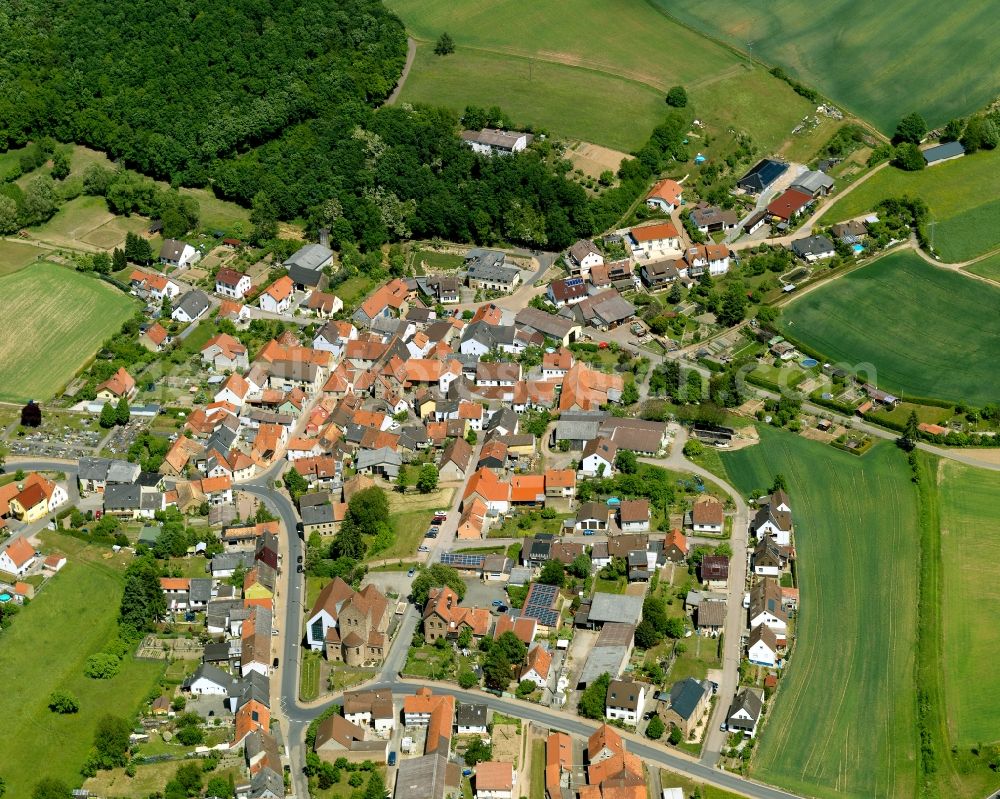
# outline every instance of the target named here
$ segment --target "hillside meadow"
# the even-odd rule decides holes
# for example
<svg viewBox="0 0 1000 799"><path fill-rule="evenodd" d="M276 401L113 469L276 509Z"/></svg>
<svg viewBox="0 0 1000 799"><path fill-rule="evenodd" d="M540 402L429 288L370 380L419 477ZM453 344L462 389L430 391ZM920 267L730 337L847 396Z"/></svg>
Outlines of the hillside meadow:
<svg viewBox="0 0 1000 799"><path fill-rule="evenodd" d="M771 707L752 766L753 777L800 794L828 799L914 796L916 792L914 669L918 558L917 499L903 454L890 444L879 444L863 458L769 427L760 428L761 444L720 456L731 481L746 497L769 486L776 472L785 475L795 520L798 585L801 593L794 650Z"/></svg>
<svg viewBox="0 0 1000 799"><path fill-rule="evenodd" d="M852 368L864 364L875 365L874 379L883 390L915 397L929 397L981 405L996 401L997 365L1000 354L1000 289L929 264L912 251L901 251L884 257L804 295L784 306L779 323L782 330L828 358Z"/></svg>
<svg viewBox="0 0 1000 799"><path fill-rule="evenodd" d="M875 5L864 0L829 0L823 3L803 3L796 0L776 0L767 4L724 0L708 3L691 0L653 0L654 4L682 22L788 71L888 134L900 118L913 111L923 114L932 128L987 105L1000 91L1000 73L995 68L1000 51L1000 17L991 3L957 3L934 6L930 21L926 3L914 0Z"/></svg>
<svg viewBox="0 0 1000 799"><path fill-rule="evenodd" d="M873 209L877 202L885 198L903 196L920 197L928 204L933 224L929 231L943 260L950 263L965 261L1000 247L1000 201L995 198L997 185L1000 180L1000 150L983 151L916 172L907 172L891 167L881 170L831 207L820 220L823 225L857 217Z"/></svg>
<svg viewBox="0 0 1000 799"><path fill-rule="evenodd" d="M776 150L812 106L792 90L728 48L678 24L649 5L620 1L575 0L559 5L536 4L521 0L500 0L486 4L437 0L389 0L389 4L419 41L417 57L400 96L403 101L437 103L462 111L466 105L500 106L518 122L547 128L557 134L623 150L637 149L644 142L665 111L664 96L672 85L684 85L697 112L720 132L732 128L747 132L765 150ZM458 47L454 53L443 57L432 54L435 40L446 30Z"/></svg>

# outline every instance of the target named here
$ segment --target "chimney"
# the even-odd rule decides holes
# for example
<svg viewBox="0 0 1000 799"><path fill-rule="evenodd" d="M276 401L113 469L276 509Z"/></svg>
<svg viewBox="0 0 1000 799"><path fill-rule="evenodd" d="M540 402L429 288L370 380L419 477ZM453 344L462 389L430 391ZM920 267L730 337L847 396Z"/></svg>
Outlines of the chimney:
<svg viewBox="0 0 1000 799"><path fill-rule="evenodd" d="M319 244L325 247L329 248L329 228L322 228L318 230Z"/></svg>

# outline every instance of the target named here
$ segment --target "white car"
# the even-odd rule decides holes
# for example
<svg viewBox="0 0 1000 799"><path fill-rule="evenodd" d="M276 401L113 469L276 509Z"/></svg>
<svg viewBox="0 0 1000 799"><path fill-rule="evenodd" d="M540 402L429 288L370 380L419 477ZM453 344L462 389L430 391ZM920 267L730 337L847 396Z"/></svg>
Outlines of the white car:
<svg viewBox="0 0 1000 799"><path fill-rule="evenodd" d="M420 552L425 553L430 551L429 547L425 545L422 545L418 547L418 552Z"/></svg>

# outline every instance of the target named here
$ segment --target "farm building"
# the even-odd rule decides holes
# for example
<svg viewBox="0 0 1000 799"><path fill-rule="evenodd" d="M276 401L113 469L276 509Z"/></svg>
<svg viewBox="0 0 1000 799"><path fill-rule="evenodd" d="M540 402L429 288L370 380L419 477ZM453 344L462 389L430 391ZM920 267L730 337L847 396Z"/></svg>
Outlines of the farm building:
<svg viewBox="0 0 1000 799"><path fill-rule="evenodd" d="M922 151L927 167L965 156L965 148L958 140L935 146Z"/></svg>

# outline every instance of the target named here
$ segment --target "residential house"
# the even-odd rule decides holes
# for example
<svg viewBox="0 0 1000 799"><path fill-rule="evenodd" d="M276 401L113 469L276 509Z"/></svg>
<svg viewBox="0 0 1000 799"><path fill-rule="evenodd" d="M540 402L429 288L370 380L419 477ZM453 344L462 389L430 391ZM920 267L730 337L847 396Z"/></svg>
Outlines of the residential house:
<svg viewBox="0 0 1000 799"><path fill-rule="evenodd" d="M509 155L524 151L534 138L533 134L520 131L509 131L490 128L484 128L480 130L464 130L461 134L462 139L475 153L490 156L497 154L504 155Z"/></svg>
<svg viewBox="0 0 1000 799"><path fill-rule="evenodd" d="M603 373L592 369L582 362L577 362L569 370L563 378L559 404L560 411L596 411L606 404L620 401L625 382L621 375Z"/></svg>
<svg viewBox="0 0 1000 799"><path fill-rule="evenodd" d="M756 689L751 687L745 687L736 693L727 713L726 720L727 730L731 733L741 733L750 738L755 737L758 723L761 717L763 708L763 702L762 698Z"/></svg>
<svg viewBox="0 0 1000 799"><path fill-rule="evenodd" d="M665 561L672 563L683 563L686 559L688 548L686 538L682 532L678 529L672 529L665 537L663 553Z"/></svg>
<svg viewBox="0 0 1000 799"><path fill-rule="evenodd" d="M570 247L564 260L571 275L586 278L594 267L604 264L604 256L591 240L579 240Z"/></svg>
<svg viewBox="0 0 1000 799"><path fill-rule="evenodd" d="M383 764L388 757L389 741L383 738L367 740L367 732L365 728L351 722L344 717L335 714L321 721L316 731L314 751L324 761L333 763L342 758L352 763L361 763L367 760Z"/></svg>
<svg viewBox="0 0 1000 799"><path fill-rule="evenodd" d="M469 287L478 290L498 291L504 293L512 293L520 281L520 270L515 267L506 265L506 256L503 252L475 249L468 252L465 259L467 279Z"/></svg>
<svg viewBox="0 0 1000 799"><path fill-rule="evenodd" d="M67 490L61 485L49 480L37 472L32 472L20 485L20 491L8 501L10 514L23 522L28 523L34 522L55 511L69 500Z"/></svg>
<svg viewBox="0 0 1000 799"><path fill-rule="evenodd" d="M355 463L356 469L359 474L377 474L388 480L394 480L398 477L399 471L402 466L402 457L396 450L389 447L381 447L373 450L362 450L358 453Z"/></svg>
<svg viewBox="0 0 1000 799"><path fill-rule="evenodd" d="M778 644L777 636L773 629L763 623L752 628L747 644L747 657L752 664L768 667L773 667L777 664Z"/></svg>
<svg viewBox="0 0 1000 799"><path fill-rule="evenodd" d="M461 288L461 284L458 278L450 276L433 276L426 279L426 285L435 302L443 305L456 304L460 302L461 298L460 292Z"/></svg>
<svg viewBox="0 0 1000 799"><path fill-rule="evenodd" d="M705 715L709 707L713 689L707 680L700 681L690 677L673 684L667 699L660 709L660 715L666 725L678 727L686 740L690 738Z"/></svg>
<svg viewBox="0 0 1000 799"><path fill-rule="evenodd" d="M198 261L201 256L200 252L190 245L182 241L168 238L163 241L159 256L159 263L179 268L184 268Z"/></svg>
<svg viewBox="0 0 1000 799"><path fill-rule="evenodd" d="M261 310L276 314L286 313L290 309L294 287L294 283L290 277L286 275L275 280L260 296L258 302Z"/></svg>
<svg viewBox="0 0 1000 799"><path fill-rule="evenodd" d="M135 380L124 367L120 367L109 379L96 386L96 400L106 402L113 402L121 399L132 400L137 392Z"/></svg>
<svg viewBox="0 0 1000 799"><path fill-rule="evenodd" d="M572 741L567 733L551 732L546 740L545 786L546 795L545 799L563 799L563 788L569 789L569 782L573 769L574 758Z"/></svg>
<svg viewBox="0 0 1000 799"><path fill-rule="evenodd" d="M424 636L428 643L433 643L440 637L456 637L467 627L475 637L480 638L488 634L491 621L489 610L475 607L461 607L456 593L448 586L437 588L432 588L423 612L423 628Z"/></svg>
<svg viewBox="0 0 1000 799"><path fill-rule="evenodd" d="M629 231L627 242L634 258L650 259L654 254L667 254L671 252L679 252L681 248L681 241L678 231L672 222L664 222L633 228Z"/></svg>
<svg viewBox="0 0 1000 799"><path fill-rule="evenodd" d="M702 234L707 235L718 232L728 232L735 229L739 223L739 216L735 211L721 208L702 202L689 212L689 218L697 230Z"/></svg>
<svg viewBox="0 0 1000 799"><path fill-rule="evenodd" d="M577 511L575 526L576 531L591 531L603 533L607 533L609 529L609 522L612 510L605 504L600 502L587 502L581 504Z"/></svg>
<svg viewBox="0 0 1000 799"><path fill-rule="evenodd" d="M796 218L809 206L813 203L813 198L808 194L795 189L788 189L767 206L767 211L770 216L787 223Z"/></svg>
<svg viewBox="0 0 1000 799"><path fill-rule="evenodd" d="M580 333L580 320L574 316L569 319L547 313L539 309L531 307L525 307L518 311L515 317L515 325L523 330L534 331L549 339L554 341L563 346L568 346Z"/></svg>
<svg viewBox="0 0 1000 799"><path fill-rule="evenodd" d="M791 242L791 249L797 256L810 263L832 258L836 255L835 245L827 236L817 234Z"/></svg>
<svg viewBox="0 0 1000 799"><path fill-rule="evenodd" d="M513 764L509 762L497 762L489 761L479 763L475 769L474 783L475 791L475 799L513 799L514 774Z"/></svg>
<svg viewBox="0 0 1000 799"><path fill-rule="evenodd" d="M551 283L546 291L549 302L557 308L562 308L567 305L572 305L581 301L588 296L587 285L583 277L572 277L564 279L556 280Z"/></svg>
<svg viewBox="0 0 1000 799"><path fill-rule="evenodd" d="M335 295L330 293L314 290L310 294L308 299L305 304L306 309L313 315L323 319L328 319L343 309L343 303L342 299Z"/></svg>
<svg viewBox="0 0 1000 799"><path fill-rule="evenodd" d="M463 498L463 507L477 497L485 504L488 510L498 514L507 514L510 509L510 484L499 480L495 473L485 468L479 468L468 481Z"/></svg>
<svg viewBox="0 0 1000 799"><path fill-rule="evenodd" d="M626 680L613 679L609 684L606 697L605 715L608 719L620 721L628 726L636 727L643 714L647 688L647 684Z"/></svg>
<svg viewBox="0 0 1000 799"><path fill-rule="evenodd" d="M215 280L215 293L235 299L241 299L251 290L251 281L249 275L224 266L217 272Z"/></svg>
<svg viewBox="0 0 1000 799"><path fill-rule="evenodd" d="M864 222L860 220L849 220L849 221L833 225L830 232L837 240L844 244L850 245L859 244L868 234L868 230Z"/></svg>
<svg viewBox="0 0 1000 799"><path fill-rule="evenodd" d="M488 731L488 709L485 704L477 703L460 703L457 707L455 715L455 725L457 733L461 735L486 735Z"/></svg>
<svg viewBox="0 0 1000 799"><path fill-rule="evenodd" d="M654 185L646 196L645 201L647 207L660 210L665 213L671 213L682 205L683 201L682 196L683 188L678 182L671 179L663 179Z"/></svg>
<svg viewBox="0 0 1000 799"><path fill-rule="evenodd" d="M729 561L728 557L721 555L706 555L702 560L700 571L701 580L708 585L709 588L722 589L728 585L729 571Z"/></svg>
<svg viewBox="0 0 1000 799"><path fill-rule="evenodd" d="M732 255L730 249L725 244L709 244L705 245L695 245L684 251L684 264L686 264L686 275L691 278L699 277L707 268L711 276L719 276L728 272Z"/></svg>
<svg viewBox="0 0 1000 799"><path fill-rule="evenodd" d="M355 312L353 317L358 323L368 326L376 319L380 317L387 318L404 314L407 308L407 302L410 293L407 281L401 278L397 278L375 290L361 305Z"/></svg>
<svg viewBox="0 0 1000 799"><path fill-rule="evenodd" d="M679 262L673 259L643 263L640 272L642 281L651 292L665 289L681 277L681 273L677 266Z"/></svg>
<svg viewBox="0 0 1000 799"><path fill-rule="evenodd" d="M759 576L779 577L784 567L786 560L783 550L771 536L764 536L753 550L753 573Z"/></svg>
<svg viewBox="0 0 1000 799"><path fill-rule="evenodd" d="M699 533L722 534L724 525L724 507L722 502L716 497L709 495L703 495L694 502L691 513L693 531Z"/></svg>
<svg viewBox="0 0 1000 799"><path fill-rule="evenodd" d="M750 590L749 625L751 629L762 625L770 628L782 639L787 631L788 616L785 611L780 584L776 578L766 577L757 582Z"/></svg>
<svg viewBox="0 0 1000 799"><path fill-rule="evenodd" d="M147 349L154 352L160 352L172 342L172 338L169 333L159 322L155 322L147 328L141 335L139 339L140 343Z"/></svg>
<svg viewBox="0 0 1000 799"><path fill-rule="evenodd" d="M545 488L544 475L521 474L512 476L510 484L510 501L512 505L522 506L526 505L541 506L545 505Z"/></svg>
<svg viewBox="0 0 1000 799"><path fill-rule="evenodd" d="M639 500L626 500L619 505L618 512L620 530L625 533L644 532L649 530L651 517L649 501L645 499Z"/></svg>
<svg viewBox="0 0 1000 799"><path fill-rule="evenodd" d="M758 541L767 536L772 537L779 546L786 547L791 546L791 538L793 530L791 514L787 511L773 510L768 506L758 509L751 523L751 529Z"/></svg>
<svg viewBox="0 0 1000 799"><path fill-rule="evenodd" d="M208 340L201 350L202 361L212 366L214 370L220 372L242 370L249 369L249 364L246 346L233 337L225 333L219 333Z"/></svg>
<svg viewBox="0 0 1000 799"><path fill-rule="evenodd" d="M701 634L711 636L718 635L724 628L727 612L727 605L726 601L708 600L703 599L697 607L695 615L696 626Z"/></svg>
<svg viewBox="0 0 1000 799"><path fill-rule="evenodd" d="M766 209L755 212L743 223L743 233L750 236L767 223L769 218Z"/></svg>
<svg viewBox="0 0 1000 799"><path fill-rule="evenodd" d="M154 301L161 302L165 296L172 300L180 295L181 289L179 284L163 275L158 273L148 273L141 270L134 270L130 276L130 284L134 292L141 296L145 293Z"/></svg>
<svg viewBox="0 0 1000 799"><path fill-rule="evenodd" d="M473 453L473 448L464 439L456 438L444 450L438 465L439 473L439 479L443 481L453 481L464 480L470 466Z"/></svg>
<svg viewBox="0 0 1000 799"><path fill-rule="evenodd" d="M171 314L171 318L182 323L190 323L202 317L211 307L211 303L207 294L200 290L195 289L185 294Z"/></svg>
<svg viewBox="0 0 1000 799"><path fill-rule="evenodd" d="M561 347L553 352L547 352L543 355L542 370L542 376L544 380L557 380L563 378L573 365L574 359L571 351L565 348Z"/></svg>
<svg viewBox="0 0 1000 799"><path fill-rule="evenodd" d="M350 722L361 727L369 727L374 729L376 735L382 738L388 738L396 726L396 715L391 691L385 690L368 690L366 691L345 691L343 699L343 715Z"/></svg>
<svg viewBox="0 0 1000 799"><path fill-rule="evenodd" d="M575 497L577 477L575 471L571 469L550 469L545 472L545 498L566 498L571 499Z"/></svg>
<svg viewBox="0 0 1000 799"><path fill-rule="evenodd" d="M303 246L282 263L297 290L304 291L323 288L325 281L324 269L332 265L333 261L333 252L322 244L313 243Z"/></svg>
<svg viewBox="0 0 1000 799"><path fill-rule="evenodd" d="M580 474L589 477L599 476L607 478L614 475L614 464L618 449L617 445L608 439L602 437L588 441L583 450L580 468Z"/></svg>
<svg viewBox="0 0 1000 799"><path fill-rule="evenodd" d="M543 646L537 643L529 650L525 664L521 669L518 676L518 682L528 680L535 684L538 689L544 691L547 686L552 659L552 654Z"/></svg>
<svg viewBox="0 0 1000 799"><path fill-rule="evenodd" d="M538 628L538 623L536 619L522 616L514 616L507 613L499 616L493 631L493 639L499 638L505 632L511 632L529 648L532 644Z"/></svg>
<svg viewBox="0 0 1000 799"><path fill-rule="evenodd" d="M247 380L237 373L234 373L228 376L213 398L214 402L225 402L230 403L238 408L243 406L247 398L251 393L251 387Z"/></svg>
<svg viewBox="0 0 1000 799"><path fill-rule="evenodd" d="M36 562L37 554L26 538L22 536L18 536L10 541L0 552L0 570L19 577L28 573Z"/></svg>

